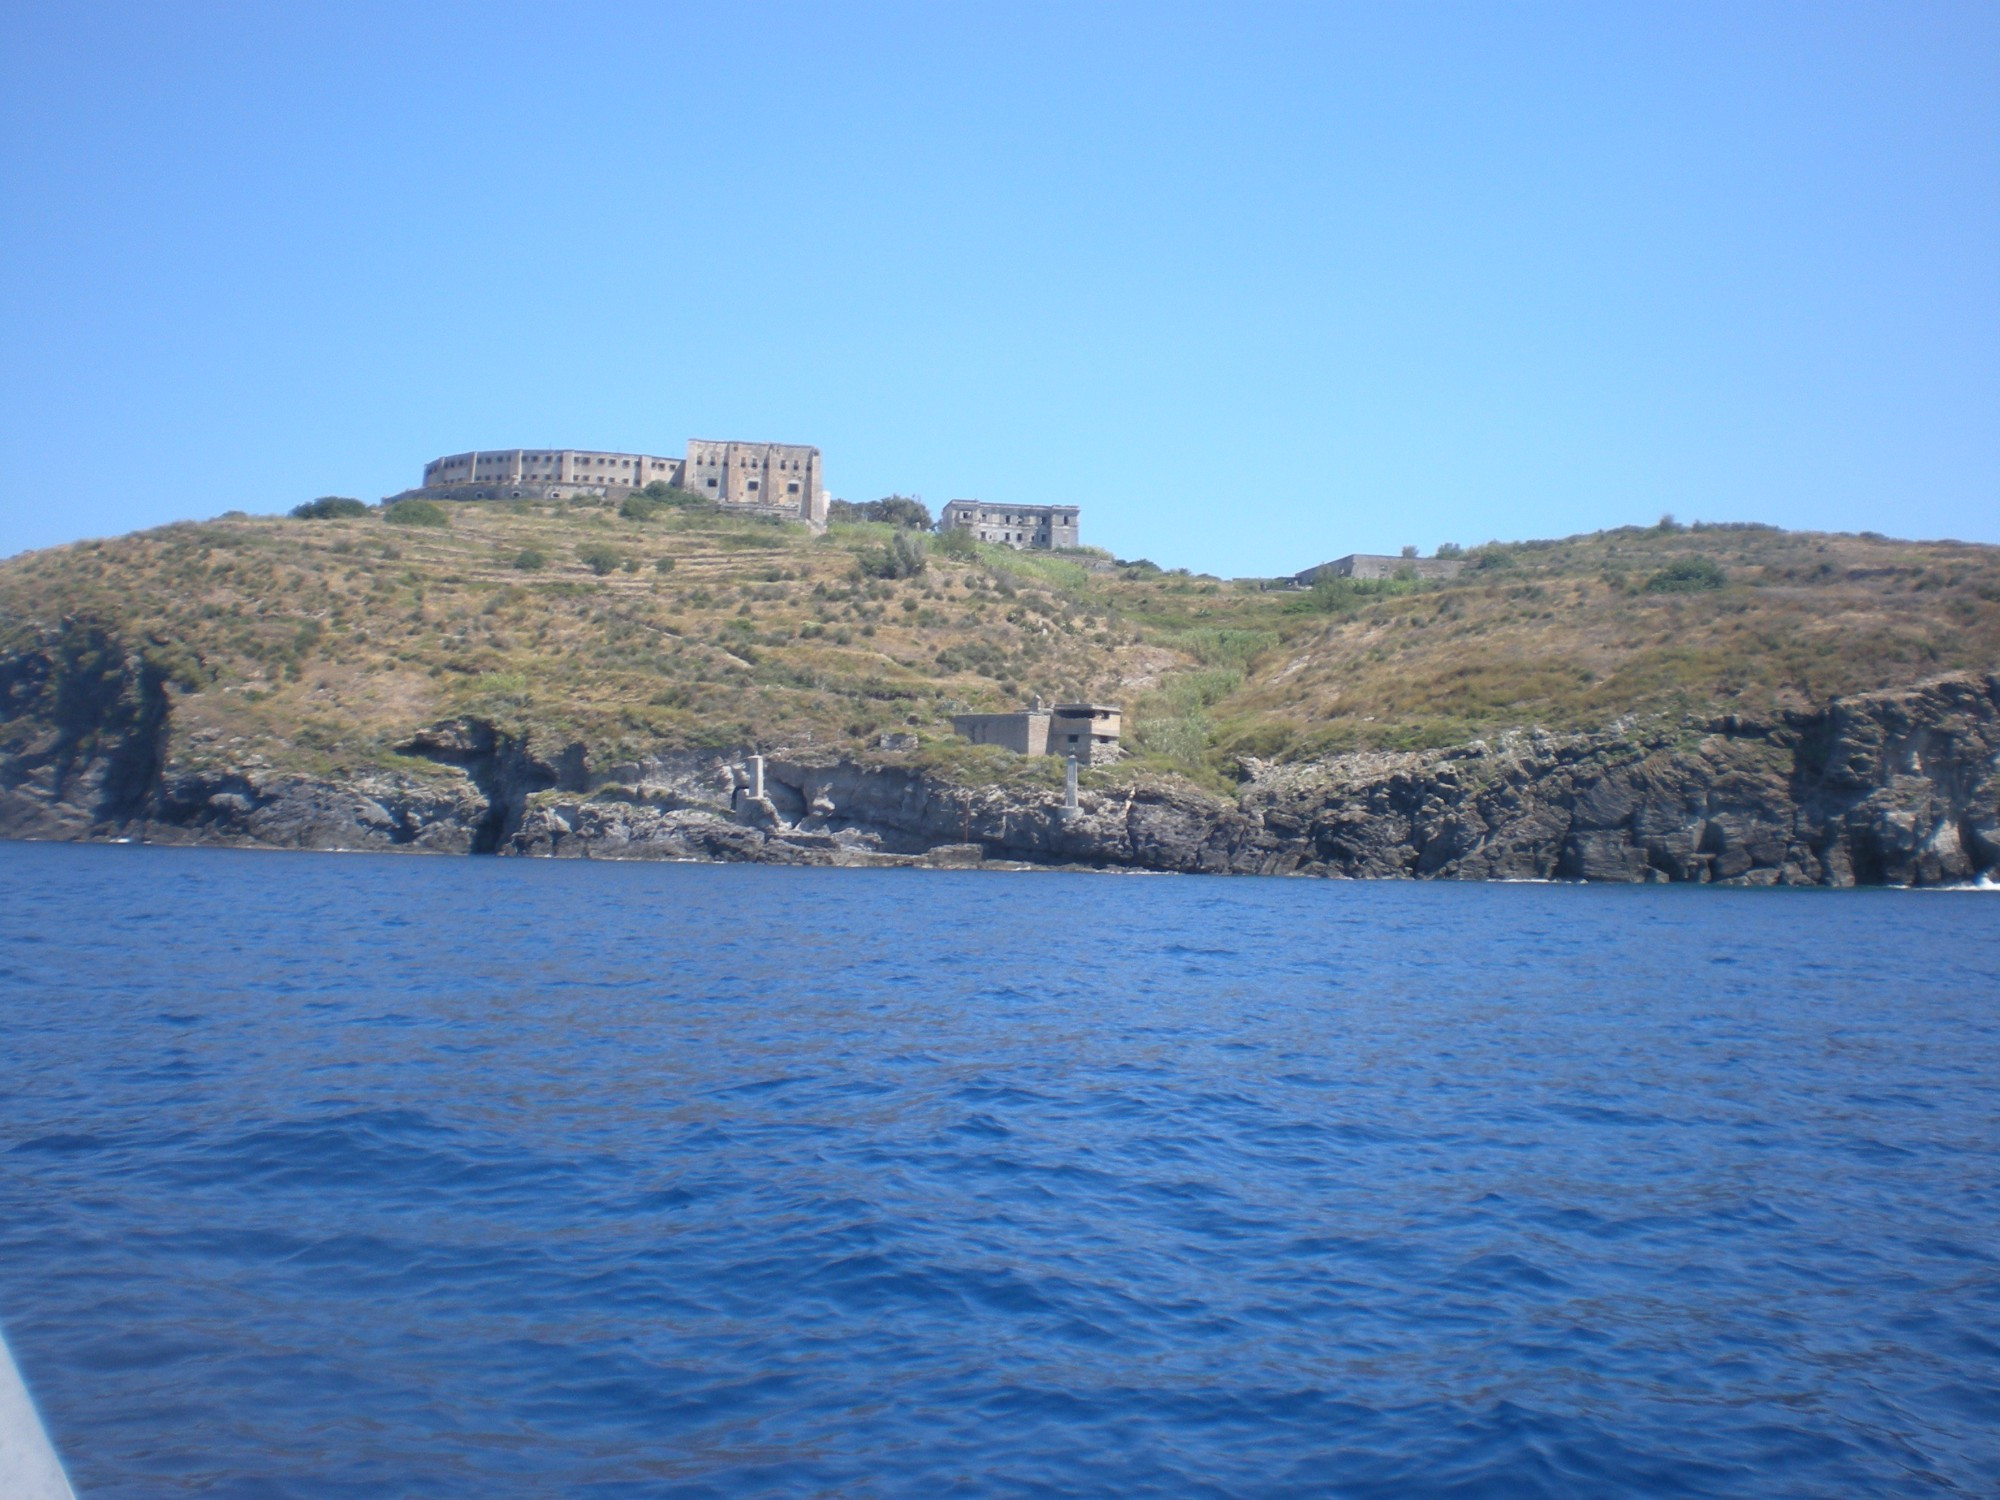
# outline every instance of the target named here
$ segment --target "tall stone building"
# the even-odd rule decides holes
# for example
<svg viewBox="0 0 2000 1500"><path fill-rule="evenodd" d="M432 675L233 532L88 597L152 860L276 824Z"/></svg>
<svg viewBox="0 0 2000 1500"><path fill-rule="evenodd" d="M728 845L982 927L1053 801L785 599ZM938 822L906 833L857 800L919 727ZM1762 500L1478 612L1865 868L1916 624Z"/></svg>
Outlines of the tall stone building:
<svg viewBox="0 0 2000 1500"><path fill-rule="evenodd" d="M691 440L683 457L594 450L479 450L436 458L424 466L422 485L399 496L465 500L520 498L565 499L580 495L617 496L659 481L747 512L803 520L818 530L825 526L829 497L824 487L820 450L804 445Z"/></svg>
<svg viewBox="0 0 2000 1500"><path fill-rule="evenodd" d="M733 505L773 505L794 508L822 495L821 454L815 446L690 439L688 443L680 487L699 495Z"/></svg>
<svg viewBox="0 0 2000 1500"><path fill-rule="evenodd" d="M951 500L944 508L938 524L938 530L956 529L969 531L980 540L1025 549L1046 550L1079 546L1079 507L1056 505L1011 505L989 504L975 500Z"/></svg>

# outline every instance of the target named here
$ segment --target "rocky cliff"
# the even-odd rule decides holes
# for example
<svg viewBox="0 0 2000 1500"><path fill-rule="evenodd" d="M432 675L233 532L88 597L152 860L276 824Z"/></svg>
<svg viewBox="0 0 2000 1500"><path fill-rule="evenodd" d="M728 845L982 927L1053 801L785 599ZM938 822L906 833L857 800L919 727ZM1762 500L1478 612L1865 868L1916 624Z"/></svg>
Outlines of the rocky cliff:
<svg viewBox="0 0 2000 1500"><path fill-rule="evenodd" d="M166 668L98 632L71 629L0 662L0 835L18 838L124 839L269 847L842 864L974 863L983 860L1186 872L1300 874L1356 878L1562 879L1816 885L1933 884L1978 879L2000 868L2000 676L1957 674L1900 691L1848 698L1770 724L1731 718L1675 731L1619 729L1585 735L1517 734L1438 751L1352 754L1298 765L1245 762L1239 796L1226 802L1177 780L1129 780L1085 790L1072 817L1047 790L960 785L914 765L778 752L768 759L763 797L751 797L743 752L673 750L618 765L592 766L581 746L526 745L477 720L422 727L401 746L408 769L308 774L183 755L174 731L176 689Z"/></svg>

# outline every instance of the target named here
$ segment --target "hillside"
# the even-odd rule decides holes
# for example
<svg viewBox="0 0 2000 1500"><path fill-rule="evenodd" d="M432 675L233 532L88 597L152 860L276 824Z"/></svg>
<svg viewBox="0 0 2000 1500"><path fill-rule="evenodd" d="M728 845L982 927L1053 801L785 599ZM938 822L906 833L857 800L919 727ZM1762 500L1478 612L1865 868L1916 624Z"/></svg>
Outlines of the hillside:
<svg viewBox="0 0 2000 1500"><path fill-rule="evenodd" d="M389 526L376 514L340 520L225 518L0 561L0 651L19 648L63 619L94 621L166 663L181 683L184 750L225 747L303 770L389 757L417 726L461 714L585 743L606 760L658 746L821 744L865 753L884 730L914 729L928 744L948 740L950 711L1011 706L1028 693L1125 702L1135 771L1177 771L1217 785L1241 754L1290 760L1350 749L1445 745L1514 728L1585 729L1651 717L1769 716L1843 696L2000 664L2000 548L1746 529L1620 530L1556 542L1482 547L1457 581L1291 590L979 546L950 557L932 541L917 578L866 578L859 569L892 539L886 526L842 526L817 539L801 528L667 508L631 521L607 506L452 505L447 527ZM1648 579L1695 556L1724 569L1721 587L1649 593Z"/></svg>
<svg viewBox="0 0 2000 1500"><path fill-rule="evenodd" d="M0 834L844 861L915 857L947 845L1029 861L1316 873L1771 880L1803 883L1962 878L2000 863L1992 758L2000 743L2000 548L1736 527L1640 528L1475 549L1448 582L1222 580L1089 554L1035 555L856 523L826 533L692 507L505 503L443 506L428 525L392 524L380 510L336 519L224 517L0 561ZM1085 816L1063 823L1049 809L1057 766L956 740L952 712L1011 707L1033 694L1115 700L1127 708L1127 760L1085 773ZM773 757L771 797L742 802L742 756Z"/></svg>

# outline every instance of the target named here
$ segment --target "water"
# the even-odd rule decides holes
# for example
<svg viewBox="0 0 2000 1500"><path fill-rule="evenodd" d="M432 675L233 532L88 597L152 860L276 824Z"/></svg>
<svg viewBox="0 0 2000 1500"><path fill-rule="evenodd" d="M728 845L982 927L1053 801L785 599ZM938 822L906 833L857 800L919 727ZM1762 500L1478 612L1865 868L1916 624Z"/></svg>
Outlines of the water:
<svg viewBox="0 0 2000 1500"><path fill-rule="evenodd" d="M2000 1485L2000 902L1985 894L1410 885L624 865L0 845L0 1316L83 1496L1169 1495L1991 1495Z"/></svg>

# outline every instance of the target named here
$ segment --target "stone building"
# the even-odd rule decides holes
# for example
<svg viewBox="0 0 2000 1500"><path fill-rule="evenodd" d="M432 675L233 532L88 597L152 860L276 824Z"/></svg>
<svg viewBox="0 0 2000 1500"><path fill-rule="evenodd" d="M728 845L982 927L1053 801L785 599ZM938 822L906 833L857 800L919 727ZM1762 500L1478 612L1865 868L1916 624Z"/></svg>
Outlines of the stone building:
<svg viewBox="0 0 2000 1500"><path fill-rule="evenodd" d="M1408 570L1408 576L1429 580L1452 578L1466 566L1462 559L1426 558L1360 554L1352 554L1296 574L1294 582L1307 587L1327 576L1369 581L1392 578Z"/></svg>
<svg viewBox="0 0 2000 1500"><path fill-rule="evenodd" d="M820 450L804 445L691 440L684 457L592 450L478 450L438 458L424 465L422 485L399 496L463 500L523 498L566 499L582 495L618 496L660 481L743 511L805 521L817 529L824 526L830 497L824 488Z"/></svg>
<svg viewBox="0 0 2000 1500"><path fill-rule="evenodd" d="M970 531L977 539L1023 549L1046 550L1079 546L1079 506L1048 505L1044 506L987 504L976 500L951 500L944 508L938 523L938 531L956 529Z"/></svg>
<svg viewBox="0 0 2000 1500"><path fill-rule="evenodd" d="M1118 705L1087 703L1058 704L1046 710L1038 697L1031 708L1019 712L957 715L952 719L954 731L974 743L996 745L1024 755L1075 756L1082 765L1106 764L1119 759L1122 718Z"/></svg>
<svg viewBox="0 0 2000 1500"><path fill-rule="evenodd" d="M655 479L678 485L683 461L672 457L590 450L515 450L478 450L435 459L424 466L422 486L405 494L432 494L445 498L566 498L570 495L642 488Z"/></svg>
<svg viewBox="0 0 2000 1500"><path fill-rule="evenodd" d="M822 484L820 451L813 446L690 439L687 446L680 488L730 505L778 507L789 511L818 503L818 520L824 522L826 506Z"/></svg>

